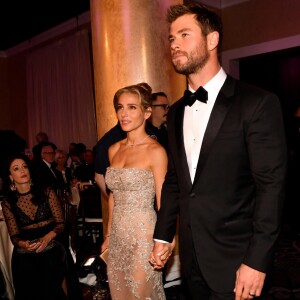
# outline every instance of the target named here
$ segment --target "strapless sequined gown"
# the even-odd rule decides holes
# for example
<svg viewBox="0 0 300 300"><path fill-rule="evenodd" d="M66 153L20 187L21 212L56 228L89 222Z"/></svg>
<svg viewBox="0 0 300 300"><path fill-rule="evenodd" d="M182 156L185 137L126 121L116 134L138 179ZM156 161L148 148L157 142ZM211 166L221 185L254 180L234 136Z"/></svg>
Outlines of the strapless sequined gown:
<svg viewBox="0 0 300 300"><path fill-rule="evenodd" d="M166 299L163 288L161 272L153 270L149 262L149 258L153 245L153 235L156 218L156 213L154 209L155 190L153 173L149 170L133 168L108 168L105 179L108 187L113 193L114 199L114 208L110 236L109 257L108 255L107 271L111 295L113 300L124 300L139 299L156 300Z"/></svg>

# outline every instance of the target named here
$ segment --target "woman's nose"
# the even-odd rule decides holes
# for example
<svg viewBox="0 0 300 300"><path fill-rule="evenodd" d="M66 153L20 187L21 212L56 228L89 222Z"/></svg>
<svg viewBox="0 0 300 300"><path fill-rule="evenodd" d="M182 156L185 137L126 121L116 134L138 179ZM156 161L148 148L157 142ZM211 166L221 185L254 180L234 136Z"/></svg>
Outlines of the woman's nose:
<svg viewBox="0 0 300 300"><path fill-rule="evenodd" d="M128 112L126 108L125 107L122 111L122 115L121 113L122 116L127 116L128 114Z"/></svg>

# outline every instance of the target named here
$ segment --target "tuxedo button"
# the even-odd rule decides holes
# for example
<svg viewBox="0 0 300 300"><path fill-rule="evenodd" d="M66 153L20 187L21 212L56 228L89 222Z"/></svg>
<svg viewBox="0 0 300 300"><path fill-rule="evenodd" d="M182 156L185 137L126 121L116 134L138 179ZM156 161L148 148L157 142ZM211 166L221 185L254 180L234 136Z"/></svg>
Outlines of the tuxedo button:
<svg viewBox="0 0 300 300"><path fill-rule="evenodd" d="M197 195L195 193L191 193L190 196L192 198L193 198Z"/></svg>

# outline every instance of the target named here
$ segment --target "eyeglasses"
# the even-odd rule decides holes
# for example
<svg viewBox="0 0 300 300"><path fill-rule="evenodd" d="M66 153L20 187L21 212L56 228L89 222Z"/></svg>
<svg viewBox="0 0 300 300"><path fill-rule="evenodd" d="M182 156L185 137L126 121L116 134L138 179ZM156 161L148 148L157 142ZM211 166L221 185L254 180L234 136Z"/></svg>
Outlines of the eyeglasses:
<svg viewBox="0 0 300 300"><path fill-rule="evenodd" d="M150 106L157 107L162 107L165 111L169 110L170 106L166 104L155 104Z"/></svg>
<svg viewBox="0 0 300 300"><path fill-rule="evenodd" d="M54 152L43 152L43 154L49 154L54 155L56 153Z"/></svg>

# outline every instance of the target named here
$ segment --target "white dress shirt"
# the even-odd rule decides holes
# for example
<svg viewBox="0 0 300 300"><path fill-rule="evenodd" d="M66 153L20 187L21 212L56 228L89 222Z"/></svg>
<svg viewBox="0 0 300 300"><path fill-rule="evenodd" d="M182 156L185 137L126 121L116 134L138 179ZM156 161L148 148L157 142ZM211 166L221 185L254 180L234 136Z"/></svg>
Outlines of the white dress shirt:
<svg viewBox="0 0 300 300"><path fill-rule="evenodd" d="M219 72L207 83L203 87L208 93L208 99L207 103L197 101L191 106L185 106L183 125L184 145L191 179L192 183L194 180L196 169L205 131L215 102L220 90L223 85L225 81L227 76L222 67ZM192 92L196 92L190 88L188 89Z"/></svg>
<svg viewBox="0 0 300 300"><path fill-rule="evenodd" d="M210 117L210 115L219 92L225 81L227 76L222 67L219 72L203 87L208 93L208 99L207 103L197 101L191 106L185 106L183 125L184 144L191 180L193 183L194 179L196 170L199 156L205 131ZM158 239L153 239L158 242L166 243L168 242ZM190 92L196 92L193 90L189 87Z"/></svg>

